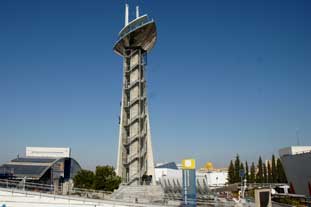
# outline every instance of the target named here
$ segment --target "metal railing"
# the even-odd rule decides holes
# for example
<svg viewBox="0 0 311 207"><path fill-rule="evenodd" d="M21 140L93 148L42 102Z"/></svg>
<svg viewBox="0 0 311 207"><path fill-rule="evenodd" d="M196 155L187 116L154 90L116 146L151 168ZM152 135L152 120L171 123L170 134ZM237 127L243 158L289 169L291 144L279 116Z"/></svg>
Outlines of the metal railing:
<svg viewBox="0 0 311 207"><path fill-rule="evenodd" d="M43 193L47 194L60 195L68 195L81 197L97 199L102 199L109 198L112 192L106 191L88 189L78 188L69 188L65 190L63 186L62 185L58 186L57 186L46 184L30 182L25 182L17 180L14 180L0 179L0 188L3 188L13 190L20 190L30 192Z"/></svg>
<svg viewBox="0 0 311 207"><path fill-rule="evenodd" d="M108 199L102 200L83 197L63 195L52 194L44 193L29 191L25 191L13 188L0 188L1 192L0 198L1 204L5 204L14 206L17 204L23 204L23 206L28 206L44 204L44 206L51 206L55 207L60 206L66 206L70 207L77 206L81 207L82 206L86 207L107 206L107 204L110 206L115 206L138 207L151 207L168 206L167 204L163 204L159 205L142 203L138 199L136 203L125 201L120 200ZM14 199L16 196L17 200ZM6 194L3 192L7 192ZM23 198L25 199L18 199Z"/></svg>

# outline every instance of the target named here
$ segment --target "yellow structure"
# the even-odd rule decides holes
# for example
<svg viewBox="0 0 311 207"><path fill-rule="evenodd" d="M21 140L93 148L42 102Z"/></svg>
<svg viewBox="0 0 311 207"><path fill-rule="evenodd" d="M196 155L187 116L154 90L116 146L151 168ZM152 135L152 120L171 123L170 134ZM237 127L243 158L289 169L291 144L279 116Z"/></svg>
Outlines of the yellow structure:
<svg viewBox="0 0 311 207"><path fill-rule="evenodd" d="M207 162L204 167L205 167L206 170L210 171L214 169L212 162Z"/></svg>
<svg viewBox="0 0 311 207"><path fill-rule="evenodd" d="M193 159L186 159L182 160L182 169L186 170L191 169L195 169L195 160Z"/></svg>

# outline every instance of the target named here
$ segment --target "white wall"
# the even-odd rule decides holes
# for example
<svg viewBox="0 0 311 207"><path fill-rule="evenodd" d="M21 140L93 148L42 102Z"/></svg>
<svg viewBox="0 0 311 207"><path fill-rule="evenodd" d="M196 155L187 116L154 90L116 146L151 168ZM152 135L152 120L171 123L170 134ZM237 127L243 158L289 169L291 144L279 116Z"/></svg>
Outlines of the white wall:
<svg viewBox="0 0 311 207"><path fill-rule="evenodd" d="M70 148L59 148L41 147L26 147L26 156L29 157L65 157L70 157Z"/></svg>
<svg viewBox="0 0 311 207"><path fill-rule="evenodd" d="M286 155L292 155L304 153L311 152L311 146L290 146L292 147L288 147L280 149L279 152L280 157Z"/></svg>
<svg viewBox="0 0 311 207"><path fill-rule="evenodd" d="M160 179L165 178L181 179L180 180L182 179L182 172L181 170L177 170L165 168L155 168L155 176L157 183Z"/></svg>
<svg viewBox="0 0 311 207"><path fill-rule="evenodd" d="M225 185L227 181L228 173L225 171L217 172L219 171L213 171L209 172L196 172L196 175L197 181L198 179L200 183L203 183L202 179L203 180L204 178L208 186L221 186ZM159 181L161 179L178 180L181 184L182 180L182 170L177 170L165 168L155 168L155 175L156 181Z"/></svg>
<svg viewBox="0 0 311 207"><path fill-rule="evenodd" d="M227 183L228 173L224 171L219 172L215 171L211 171L213 172L209 172L199 173L197 172L196 176L198 177L196 178L203 178L203 176L206 180L208 185L211 186L222 186L226 184Z"/></svg>

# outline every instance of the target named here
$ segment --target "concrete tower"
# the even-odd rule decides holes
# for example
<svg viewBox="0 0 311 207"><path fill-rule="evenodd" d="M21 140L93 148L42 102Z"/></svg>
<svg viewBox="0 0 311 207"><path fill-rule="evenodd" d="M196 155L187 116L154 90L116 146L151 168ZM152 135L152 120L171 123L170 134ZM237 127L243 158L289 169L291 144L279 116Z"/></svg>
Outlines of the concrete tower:
<svg viewBox="0 0 311 207"><path fill-rule="evenodd" d="M146 15L140 16L138 7L136 7L136 18L129 22L129 8L126 3L125 14L125 25L119 33L119 39L114 46L114 51L119 55L123 57L123 81L121 106L119 135L118 154L116 170L117 174L122 177L122 183L130 185L140 185L146 180L147 176L152 177L152 183L155 184L154 171L154 166L148 108L147 102L146 79L146 75L147 53L153 48L157 38L155 22Z"/></svg>

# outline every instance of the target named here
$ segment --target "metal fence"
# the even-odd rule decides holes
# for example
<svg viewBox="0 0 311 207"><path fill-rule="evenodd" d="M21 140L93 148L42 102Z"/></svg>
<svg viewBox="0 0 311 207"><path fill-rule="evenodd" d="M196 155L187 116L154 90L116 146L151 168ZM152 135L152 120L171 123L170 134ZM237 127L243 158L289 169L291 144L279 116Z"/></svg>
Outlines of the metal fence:
<svg viewBox="0 0 311 207"><path fill-rule="evenodd" d="M0 179L0 188L5 189L13 194L22 192L26 195L33 195L57 198L61 199L72 200L86 201L91 199L95 202L104 202L123 203L119 200L111 200L111 192L96 190L77 188L72 188L64 193L64 190L62 186L56 187L52 185L31 182L23 180L12 180ZM221 193L210 189L208 191L203 190L199 190L197 197L197 202L198 206L229 206L235 203L228 200L228 194L221 195ZM180 188L170 188L168 184L163 186L165 192L164 197L164 201L161 206L167 206L171 201L182 202L182 192ZM234 188L239 188L235 184ZM258 186L252 185L253 188ZM264 187L261 184L260 187ZM228 189L222 189L227 191ZM138 205L140 200L138 200Z"/></svg>
<svg viewBox="0 0 311 207"><path fill-rule="evenodd" d="M112 192L97 190L88 189L76 188L70 188L66 190L64 190L62 185L58 186L51 185L39 183L36 183L23 180L16 180L0 179L0 186L1 188L12 189L21 190L30 192L34 192L50 194L57 195L69 195L88 198L99 199L109 199Z"/></svg>

